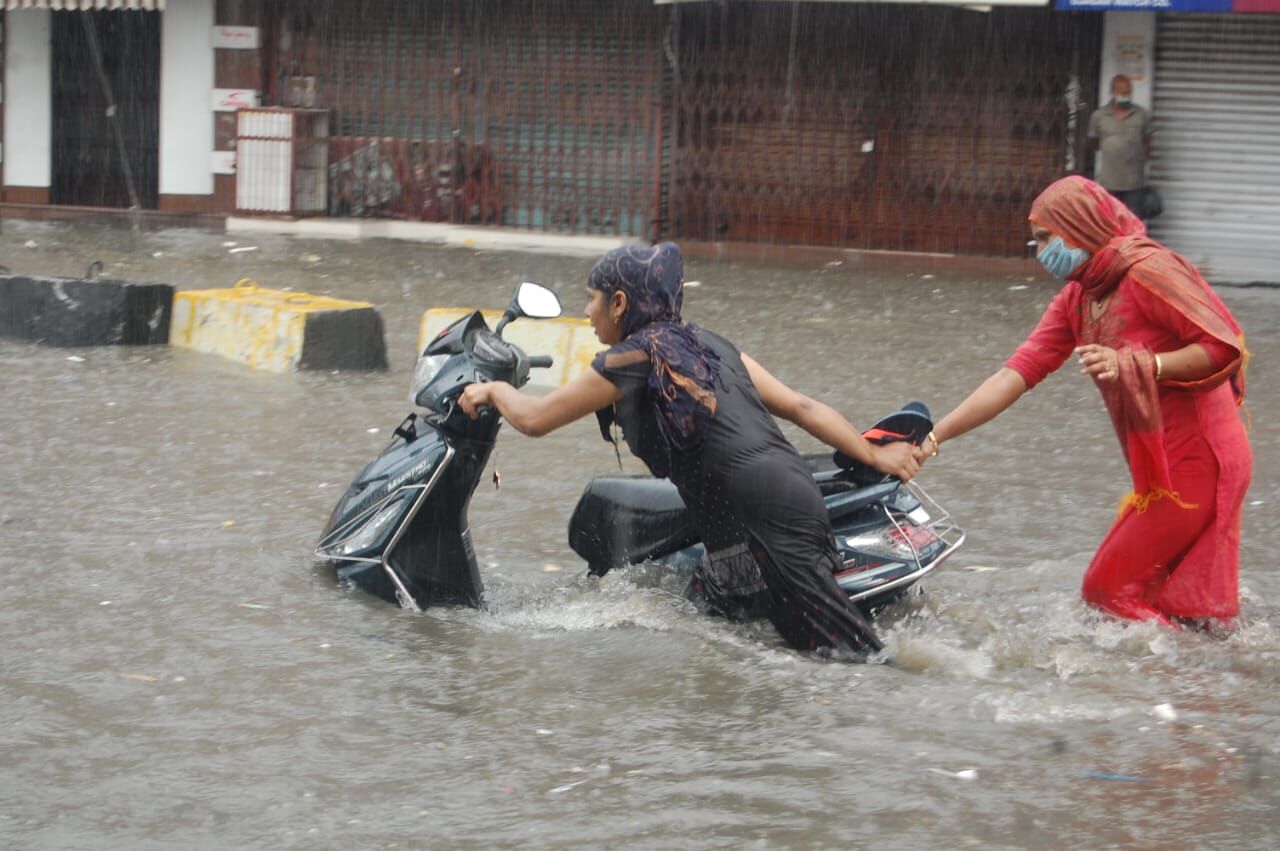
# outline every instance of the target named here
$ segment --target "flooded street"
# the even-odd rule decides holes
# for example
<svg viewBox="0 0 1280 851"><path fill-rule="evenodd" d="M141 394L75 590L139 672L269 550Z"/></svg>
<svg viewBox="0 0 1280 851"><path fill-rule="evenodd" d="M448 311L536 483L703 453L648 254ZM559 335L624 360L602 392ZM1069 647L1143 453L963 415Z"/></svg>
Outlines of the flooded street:
<svg viewBox="0 0 1280 851"><path fill-rule="evenodd" d="M64 349L0 339L0 602L0 846L13 849L608 847L1264 848L1280 844L1280 521L1279 289L1221 288L1248 335L1254 476L1244 512L1240 628L1227 638L1101 620L1079 602L1080 580L1129 480L1098 392L1069 365L985 430L948 444L918 481L969 532L965 547L914 596L877 622L896 666L825 663L784 648L767 622L738 625L698 615L676 594L633 569L592 581L565 541L569 513L587 480L619 469L591 417L537 441L504 428L494 457L503 488L482 481L470 508L471 528L487 589L487 608L407 612L338 585L311 550L336 500L405 414L421 313L430 307L502 307L521 279L555 287L569 315L581 315L589 259L372 240L361 243L7 220L0 231L0 262L15 273L78 276L97 259L108 277L173 283L179 289L226 287L247 276L264 286L374 302L384 319L390 370L375 374L263 373L219 357L167 347ZM861 426L917 397L939 417L1009 356L1057 289L1048 277L866 264L777 265L689 260L685 316L727 336L794 388L832 404ZM806 434L786 430L803 452L820 449Z"/></svg>

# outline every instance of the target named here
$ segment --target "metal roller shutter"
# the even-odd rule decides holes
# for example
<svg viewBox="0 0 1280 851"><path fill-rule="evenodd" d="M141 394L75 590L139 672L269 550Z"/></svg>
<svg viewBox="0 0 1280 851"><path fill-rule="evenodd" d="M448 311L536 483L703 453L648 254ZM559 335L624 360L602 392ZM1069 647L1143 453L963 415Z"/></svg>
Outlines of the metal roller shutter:
<svg viewBox="0 0 1280 851"><path fill-rule="evenodd" d="M1158 18L1153 111L1156 132L1150 178L1164 198L1164 214L1152 222L1152 234L1196 263L1212 281L1280 281L1280 146L1275 142L1280 135L1280 15L1163 15Z"/></svg>
<svg viewBox="0 0 1280 851"><path fill-rule="evenodd" d="M165 7L165 0L4 0L3 5L4 10L35 9L50 9L56 11L91 11L130 10L163 11Z"/></svg>
<svg viewBox="0 0 1280 851"><path fill-rule="evenodd" d="M646 0L445 0L432 4L387 0L283 0L272 60L280 91L270 93L275 102L330 110L334 118L330 154L330 214L345 216L378 216L608 235L649 236L657 220L661 90L660 13Z"/></svg>
<svg viewBox="0 0 1280 851"><path fill-rule="evenodd" d="M673 7L674 92L670 231L679 238L1019 256L1026 252L1026 213L1034 196L1052 180L1076 168L1083 139L1078 93L1093 87L1101 16L1064 14L1048 10L993 10L989 15L947 8L915 8L894 4L748 3Z"/></svg>

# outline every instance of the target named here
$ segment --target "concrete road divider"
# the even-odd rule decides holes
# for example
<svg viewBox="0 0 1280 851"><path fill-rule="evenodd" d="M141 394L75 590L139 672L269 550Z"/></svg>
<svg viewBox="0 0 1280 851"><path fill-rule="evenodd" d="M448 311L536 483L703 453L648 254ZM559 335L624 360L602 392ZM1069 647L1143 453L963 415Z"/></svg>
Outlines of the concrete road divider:
<svg viewBox="0 0 1280 851"><path fill-rule="evenodd" d="M0 337L10 337L59 346L136 345L168 343L173 286L165 283L136 283L111 279L91 279L14 275L0 275Z"/></svg>
<svg viewBox="0 0 1280 851"><path fill-rule="evenodd" d="M307 370L379 370L387 368L382 318L372 304L303 293L264 289L249 279L242 279L231 288L181 291L174 293L172 321L169 337L171 345L222 355L256 368L276 372Z"/></svg>
<svg viewBox="0 0 1280 851"><path fill-rule="evenodd" d="M554 361L552 369L531 369L529 387L548 389L562 385L588 368L595 355L605 347L600 344L586 319L561 317L553 319L520 318L507 326L502 333L504 339L518 346L528 355L551 355ZM419 355L441 330L461 318L471 314L475 308L433 308L424 312L420 320L417 351ZM490 328L494 328L502 317L502 311L486 311L481 312Z"/></svg>

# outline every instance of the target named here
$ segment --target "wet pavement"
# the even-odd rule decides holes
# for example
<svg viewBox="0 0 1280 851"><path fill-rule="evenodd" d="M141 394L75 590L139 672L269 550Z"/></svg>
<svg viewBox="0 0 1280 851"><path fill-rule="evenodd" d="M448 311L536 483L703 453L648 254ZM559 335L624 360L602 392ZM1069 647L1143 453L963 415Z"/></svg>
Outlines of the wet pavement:
<svg viewBox="0 0 1280 851"><path fill-rule="evenodd" d="M1280 414L1273 368L1280 355L1280 290L1221 289L1248 333L1254 477L1244 516L1241 625L1227 638L1101 620L1078 603L1079 580L1128 483L1118 446L1095 389L1068 367L988 428L948 445L918 480L969 532L965 548L916 595L878 621L896 667L825 663L785 649L767 623L736 625L694 614L674 591L633 570L592 581L565 542L568 514L589 477L618 471L591 418L537 441L504 429L495 457L504 487L480 485L470 519L488 595L487 608L410 614L338 585L310 551L340 491L404 417L420 313L434 306L502 307L520 279L553 285L572 315L581 311L588 259L378 241L352 242L7 220L0 229L0 262L16 273L78 275L97 259L108 277L169 282L180 288L225 287L246 276L263 286L374 301L386 322L388 372L264 374L222 358L165 347L62 349L0 339L0 570L0 844L10 848L833 847L1271 847L1280 839L1280 584L1274 552L1280 496ZM1056 288L1047 278L991 268L850 261L839 263L689 262L685 315L732 339L782 379L864 424L916 397L941 414L998 366L1031 327ZM819 449L806 435L786 431L804 451Z"/></svg>

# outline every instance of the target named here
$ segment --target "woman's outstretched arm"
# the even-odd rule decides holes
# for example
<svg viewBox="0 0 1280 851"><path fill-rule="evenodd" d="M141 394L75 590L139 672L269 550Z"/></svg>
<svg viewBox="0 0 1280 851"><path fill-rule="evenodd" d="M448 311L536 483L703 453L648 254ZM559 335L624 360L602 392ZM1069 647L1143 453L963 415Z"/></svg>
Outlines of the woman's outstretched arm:
<svg viewBox="0 0 1280 851"><path fill-rule="evenodd" d="M987 379L959 405L946 415L934 426L933 435L938 444L959 436L986 423L1011 406L1027 390L1027 383L1020 373L1008 367L1003 367ZM930 446L931 441L926 440L924 448L927 452L937 446Z"/></svg>
<svg viewBox="0 0 1280 851"><path fill-rule="evenodd" d="M869 443L847 419L830 406L799 393L786 385L744 353L741 358L762 400L771 413L796 424L824 443L880 471L908 482L918 471L920 465L913 456L912 447L905 441L878 446Z"/></svg>
<svg viewBox="0 0 1280 851"><path fill-rule="evenodd" d="M500 381L476 383L466 386L458 401L464 412L473 419L478 415L478 407L486 405L493 406L517 431L530 436L542 436L568 423L616 402L622 396L618 387L593 369L587 369L574 379L544 396L537 396L521 392L507 382Z"/></svg>

